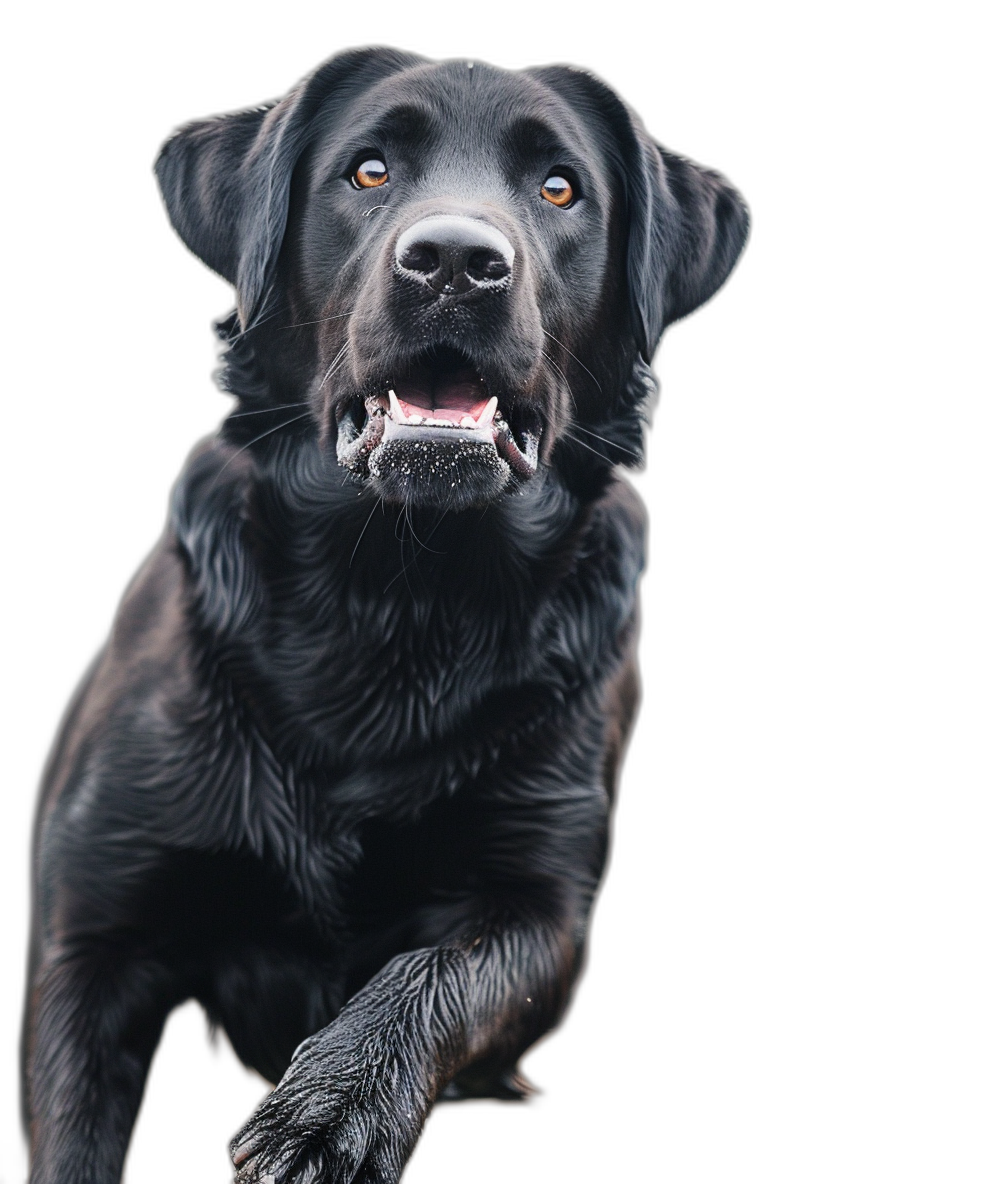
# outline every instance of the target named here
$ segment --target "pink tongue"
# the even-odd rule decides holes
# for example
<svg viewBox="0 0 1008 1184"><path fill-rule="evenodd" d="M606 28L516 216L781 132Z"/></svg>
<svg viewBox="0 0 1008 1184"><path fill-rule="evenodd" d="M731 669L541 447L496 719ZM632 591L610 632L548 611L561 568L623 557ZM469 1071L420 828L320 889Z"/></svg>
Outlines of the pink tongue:
<svg viewBox="0 0 1008 1184"><path fill-rule="evenodd" d="M453 424L462 424L462 416L470 416L478 420L483 409L489 403L489 399L483 399L482 403L469 407L419 407L411 403L406 403L406 399L399 399L399 404L407 418L411 416L421 416L425 419L446 419Z"/></svg>
<svg viewBox="0 0 1008 1184"><path fill-rule="evenodd" d="M458 424L465 415L477 420L490 399L474 372L470 370L459 370L449 377L442 377L433 384L433 388L406 380L395 390L401 406L406 416L419 415L425 418L434 418Z"/></svg>

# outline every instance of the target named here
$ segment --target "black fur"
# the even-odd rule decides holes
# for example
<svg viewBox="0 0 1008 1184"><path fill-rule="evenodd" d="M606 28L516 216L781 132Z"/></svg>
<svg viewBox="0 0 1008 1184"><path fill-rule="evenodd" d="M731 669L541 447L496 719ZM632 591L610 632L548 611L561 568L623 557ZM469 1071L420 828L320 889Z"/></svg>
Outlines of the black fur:
<svg viewBox="0 0 1008 1184"><path fill-rule="evenodd" d="M195 996L248 1064L279 1084L232 1144L240 1181L396 1181L437 1096L522 1096L517 1058L562 1016L581 963L592 901L602 873L619 761L636 706L636 585L644 563L644 510L612 466L640 463L652 354L664 325L702 304L726 278L746 239L747 211L725 180L655 146L613 92L586 73L559 67L514 73L369 49L336 56L275 105L186 126L167 143L156 166L170 218L188 247L236 286L238 311L224 323L224 385L238 401L218 435L197 447L176 486L165 535L128 590L108 642L70 708L45 775L36 831L35 900L25 1027L25 1107L37 1184L117 1181L149 1064L169 1010ZM453 472L450 445L435 443L430 472L418 472L384 441L371 468L359 442L389 421L361 408L399 374L472 364L506 413L484 451ZM516 246L507 290L451 296L405 282L392 261L396 236L419 219L443 211L489 222ZM347 180L366 151L388 160L388 186L358 191ZM559 168L576 181L577 201L563 211L538 196L543 178ZM534 474L506 459L522 441L540 456Z"/></svg>

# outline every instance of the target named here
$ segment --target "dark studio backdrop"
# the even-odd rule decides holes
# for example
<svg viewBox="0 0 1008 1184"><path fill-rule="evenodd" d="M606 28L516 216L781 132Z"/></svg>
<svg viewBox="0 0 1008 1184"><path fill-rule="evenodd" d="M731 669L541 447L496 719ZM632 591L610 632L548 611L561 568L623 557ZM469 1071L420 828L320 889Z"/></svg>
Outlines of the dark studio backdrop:
<svg viewBox="0 0 1008 1184"><path fill-rule="evenodd" d="M161 530L169 488L190 446L219 422L229 403L213 386L212 319L229 308L230 294L172 235L150 169L161 140L181 121L274 98L335 49L372 42L515 67L558 60L588 66L616 87L666 146L726 172L753 209L751 243L730 283L705 309L667 332L655 366L662 388L639 485L652 518L641 646L645 699L624 772L609 874L596 912L588 971L563 1029L527 1057L526 1071L544 1092L525 1107L479 1102L436 1109L405 1178L410 1182L653 1179L689 1182L992 1181L1005 1179L1006 1000L1006 490L1004 89L994 5L591 4L229 4L183 0L170 6L36 5L8 16L3 41L4 410L2 463L3 821L0 831L0 1184L18 1184L25 1172L16 1096L31 814L41 764L67 697L104 636L124 585ZM128 1184L228 1184L227 1141L264 1091L190 1004L171 1019L155 1063L126 1171Z"/></svg>

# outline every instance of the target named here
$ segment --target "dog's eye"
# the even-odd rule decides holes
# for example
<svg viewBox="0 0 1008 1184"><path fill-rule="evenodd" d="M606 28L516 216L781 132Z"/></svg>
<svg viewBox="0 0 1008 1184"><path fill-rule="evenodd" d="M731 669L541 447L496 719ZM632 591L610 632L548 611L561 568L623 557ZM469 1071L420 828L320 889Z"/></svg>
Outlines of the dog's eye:
<svg viewBox="0 0 1008 1184"><path fill-rule="evenodd" d="M356 188L371 188L383 185L388 181L387 165L382 160L375 158L363 161L357 169L351 181Z"/></svg>
<svg viewBox="0 0 1008 1184"><path fill-rule="evenodd" d="M564 177L557 175L552 175L544 181L540 191L541 196L551 203L559 207L565 207L571 204L574 198L574 191L570 182Z"/></svg>

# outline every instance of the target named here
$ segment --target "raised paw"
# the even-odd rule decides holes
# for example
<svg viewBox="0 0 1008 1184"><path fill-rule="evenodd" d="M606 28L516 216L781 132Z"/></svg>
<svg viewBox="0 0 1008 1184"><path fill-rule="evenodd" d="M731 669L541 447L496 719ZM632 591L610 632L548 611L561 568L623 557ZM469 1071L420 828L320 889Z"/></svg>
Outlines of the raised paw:
<svg viewBox="0 0 1008 1184"><path fill-rule="evenodd" d="M235 1171L235 1184L399 1184L423 1128L423 1115L394 1117L377 1104L363 1105L360 1099L348 1100L344 1088L308 1093L294 1082L284 1082L259 1105L228 1145Z"/></svg>

